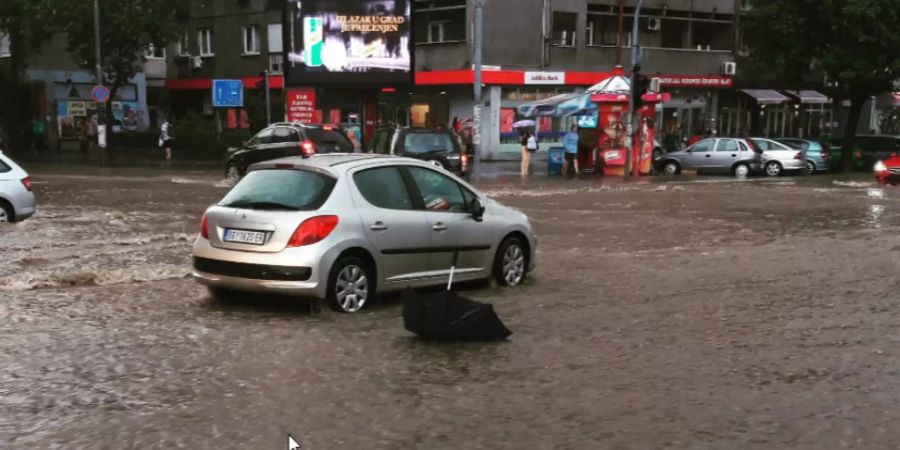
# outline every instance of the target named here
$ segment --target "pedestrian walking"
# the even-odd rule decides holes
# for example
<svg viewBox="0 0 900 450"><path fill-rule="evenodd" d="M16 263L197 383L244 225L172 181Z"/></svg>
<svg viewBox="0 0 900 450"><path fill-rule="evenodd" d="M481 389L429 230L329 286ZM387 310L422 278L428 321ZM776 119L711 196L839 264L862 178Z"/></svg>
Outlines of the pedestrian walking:
<svg viewBox="0 0 900 450"><path fill-rule="evenodd" d="M89 160L93 160L96 156L98 133L98 123L95 115L89 112L85 120L82 130L86 155Z"/></svg>
<svg viewBox="0 0 900 450"><path fill-rule="evenodd" d="M565 151L565 158L563 162L563 174L567 175L570 166L573 167L575 176L576 175L580 174L578 159L578 153L579 137L577 125L573 124L563 138L563 144Z"/></svg>
<svg viewBox="0 0 900 450"><path fill-rule="evenodd" d="M536 134L529 129L523 129L526 131L520 133L520 141L522 157L520 171L522 177L527 177L529 173L531 156L539 149L539 144Z"/></svg>
<svg viewBox="0 0 900 450"><path fill-rule="evenodd" d="M175 138L173 126L168 119L165 118L161 126L161 131L159 141L159 146L164 148L166 164L170 165L172 157L172 149L174 145Z"/></svg>
<svg viewBox="0 0 900 450"><path fill-rule="evenodd" d="M35 152L40 153L44 152L44 146L45 126L43 120L37 115L35 115L31 123L32 143L34 147Z"/></svg>

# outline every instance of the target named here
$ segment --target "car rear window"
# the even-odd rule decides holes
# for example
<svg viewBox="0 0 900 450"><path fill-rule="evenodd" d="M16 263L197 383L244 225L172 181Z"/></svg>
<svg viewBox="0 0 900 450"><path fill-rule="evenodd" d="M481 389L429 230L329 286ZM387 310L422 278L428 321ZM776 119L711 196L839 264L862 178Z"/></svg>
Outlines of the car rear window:
<svg viewBox="0 0 900 450"><path fill-rule="evenodd" d="M407 133L403 140L403 147L402 151L410 153L424 154L425 153L454 152L456 149L451 135L447 133L417 133Z"/></svg>
<svg viewBox="0 0 900 450"><path fill-rule="evenodd" d="M6 173L11 171L12 170L10 166L6 164L5 163L1 158L0 161L0 173Z"/></svg>
<svg viewBox="0 0 900 450"><path fill-rule="evenodd" d="M334 186L336 180L325 175L305 170L276 169L250 171L225 197L219 204L221 206L252 209L285 210L316 210L326 201Z"/></svg>
<svg viewBox="0 0 900 450"><path fill-rule="evenodd" d="M341 152L353 152L353 145L343 133L335 130L328 130L316 127L311 127L305 129L306 136L316 144L324 144L337 145Z"/></svg>

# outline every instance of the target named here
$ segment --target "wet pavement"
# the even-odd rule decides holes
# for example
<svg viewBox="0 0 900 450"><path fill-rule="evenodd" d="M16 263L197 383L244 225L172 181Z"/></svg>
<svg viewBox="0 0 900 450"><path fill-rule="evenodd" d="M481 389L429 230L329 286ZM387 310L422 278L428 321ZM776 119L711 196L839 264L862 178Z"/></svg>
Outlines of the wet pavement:
<svg viewBox="0 0 900 450"><path fill-rule="evenodd" d="M189 278L190 250L203 209L227 190L217 171L31 170L40 210L32 219L0 230L0 448L284 448L288 432L310 449L484 448L895 448L900 437L900 309L897 304L900 190L875 186L867 175L737 180L713 177L652 178L630 183L589 177L582 180L489 178L482 185L488 194L529 214L539 235L538 269L523 287L512 289L481 287L466 294L492 303L514 334L508 342L492 344L428 344L403 331L399 302L390 297L356 315L310 314L307 302L253 295L242 301L215 302Z"/></svg>

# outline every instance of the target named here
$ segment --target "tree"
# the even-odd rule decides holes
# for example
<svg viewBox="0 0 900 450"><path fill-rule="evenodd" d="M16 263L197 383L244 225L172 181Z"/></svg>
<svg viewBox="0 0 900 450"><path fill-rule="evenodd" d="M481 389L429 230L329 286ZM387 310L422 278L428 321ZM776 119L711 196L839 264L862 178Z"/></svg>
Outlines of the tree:
<svg viewBox="0 0 900 450"><path fill-rule="evenodd" d="M900 4L895 0L753 0L751 11L745 22L743 34L750 50L750 58L757 63L765 62L770 69L778 71L781 79L790 83L800 84L804 77L815 73L824 74L837 84L840 94L852 101L843 137L842 165L846 170L853 166L852 148L863 105L869 97L887 91L900 76L900 34L895 30L900 18Z"/></svg>
<svg viewBox="0 0 900 450"><path fill-rule="evenodd" d="M25 121L21 114L23 110L22 103L24 99L20 84L20 77L28 59L29 53L38 49L59 30L60 21L57 7L66 3L61 0L1 0L0 5L0 33L8 38L10 49L9 77L4 104L5 110L6 127L15 149L22 143L21 126Z"/></svg>
<svg viewBox="0 0 900 450"><path fill-rule="evenodd" d="M182 0L99 0L100 24L101 66L104 78L103 82L109 88L111 100L115 98L120 89L125 86L142 70L146 52L151 45L163 49L184 28L182 23L188 3ZM66 18L67 46L69 51L81 67L93 71L96 66L94 27L94 14L93 1L67 2ZM108 158L112 158L112 100L106 103Z"/></svg>

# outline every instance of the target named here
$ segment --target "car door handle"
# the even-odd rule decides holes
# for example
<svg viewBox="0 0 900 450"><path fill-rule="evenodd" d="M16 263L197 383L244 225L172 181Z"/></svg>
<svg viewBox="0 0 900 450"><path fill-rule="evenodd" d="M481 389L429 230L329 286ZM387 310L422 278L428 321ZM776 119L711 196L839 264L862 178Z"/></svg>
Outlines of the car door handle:
<svg viewBox="0 0 900 450"><path fill-rule="evenodd" d="M435 231L445 231L448 229L447 225L441 222L438 222L431 227Z"/></svg>
<svg viewBox="0 0 900 450"><path fill-rule="evenodd" d="M737 154L731 154L731 157L737 157Z"/></svg>
<svg viewBox="0 0 900 450"><path fill-rule="evenodd" d="M382 222L378 221L373 224L369 226L370 230L377 231L383 231L388 229L388 226Z"/></svg>
<svg viewBox="0 0 900 450"><path fill-rule="evenodd" d="M708 154L704 156L707 158L710 158L712 156Z"/></svg>

